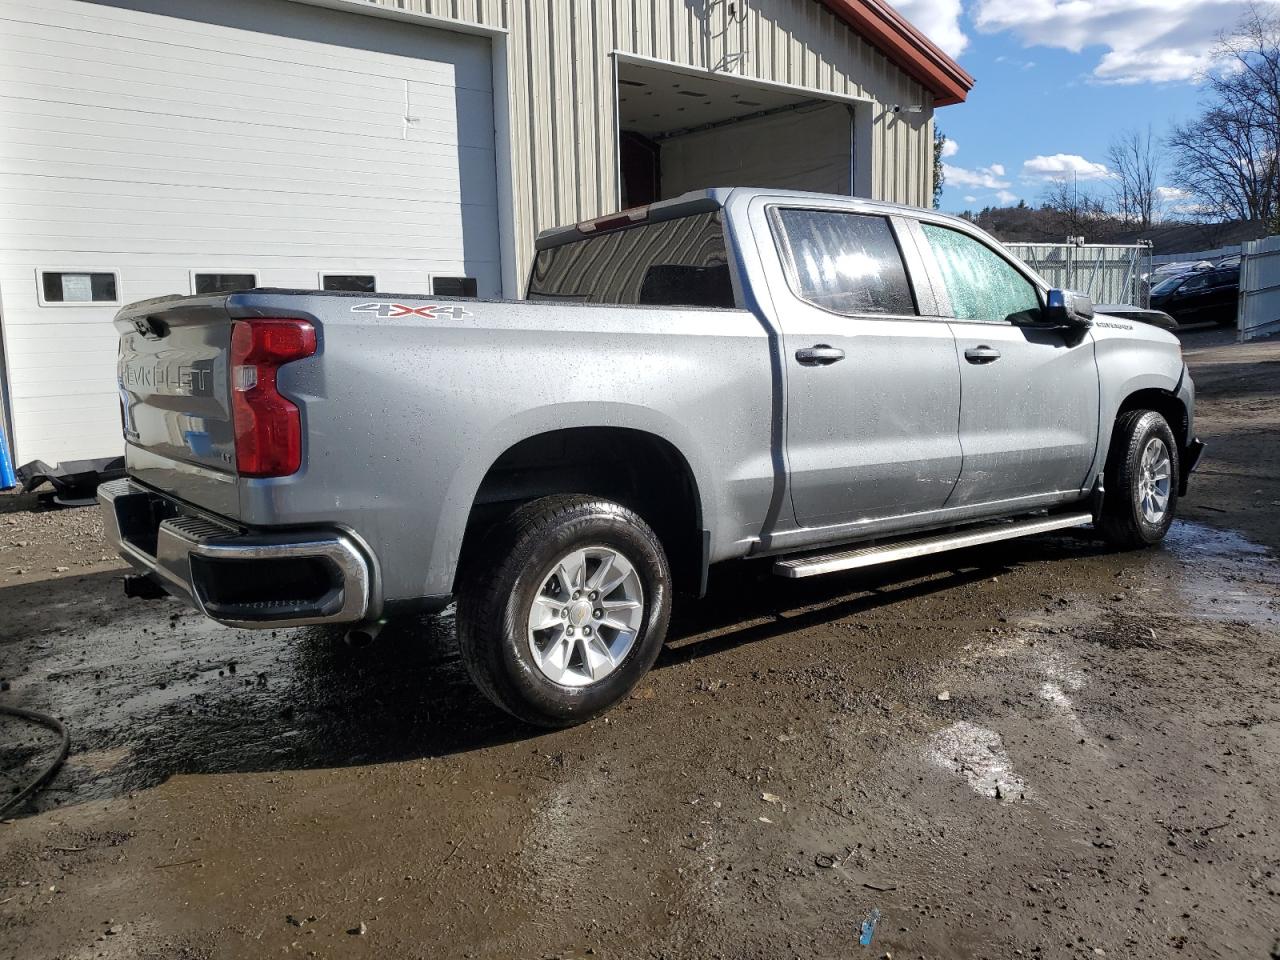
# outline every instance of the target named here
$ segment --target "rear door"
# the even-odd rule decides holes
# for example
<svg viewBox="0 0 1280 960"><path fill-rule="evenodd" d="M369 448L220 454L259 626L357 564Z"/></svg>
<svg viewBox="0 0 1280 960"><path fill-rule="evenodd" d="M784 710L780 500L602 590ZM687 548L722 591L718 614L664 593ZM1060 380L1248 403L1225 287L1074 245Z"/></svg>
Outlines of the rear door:
<svg viewBox="0 0 1280 960"><path fill-rule="evenodd" d="M1194 323L1204 321L1212 311L1213 291L1211 287L1210 274L1206 272L1194 274L1185 279L1177 291L1170 311L1182 324Z"/></svg>
<svg viewBox="0 0 1280 960"><path fill-rule="evenodd" d="M1092 467L1097 439L1100 390L1092 337L1087 333L1030 326L1042 309L1040 288L1006 255L972 234L944 226L921 222L919 229L924 256L930 263L943 313L950 317L958 348L962 398L959 420L959 440L963 453L963 468L948 507L1015 500L1080 489Z"/></svg>
<svg viewBox="0 0 1280 960"><path fill-rule="evenodd" d="M1210 303L1208 311L1211 315L1204 318L1220 323L1235 322L1237 314L1239 283L1239 268L1217 270L1209 275L1210 295Z"/></svg>
<svg viewBox="0 0 1280 960"><path fill-rule="evenodd" d="M921 315L908 277L898 219L849 209L777 205L764 208L767 225L757 236L774 238L780 258L765 261L782 269L769 285L782 334L787 402L786 449L792 502L798 524L813 527L885 518L940 509L959 476L961 458L956 426L960 402L960 380L954 338L947 322Z"/></svg>

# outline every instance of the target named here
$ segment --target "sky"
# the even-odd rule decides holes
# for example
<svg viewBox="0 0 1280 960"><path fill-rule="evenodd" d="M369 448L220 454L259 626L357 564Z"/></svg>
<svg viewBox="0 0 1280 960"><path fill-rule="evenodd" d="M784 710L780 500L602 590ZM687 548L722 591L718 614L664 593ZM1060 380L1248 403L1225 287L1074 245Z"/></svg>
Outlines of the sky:
<svg viewBox="0 0 1280 960"><path fill-rule="evenodd" d="M1162 139L1172 124L1194 117L1201 98L1200 79L1208 67L1217 35L1237 23L1248 7L1248 0L895 0L894 6L977 78L966 103L937 109L934 123L948 138L942 208L951 212L1025 202L1037 205L1052 178L1072 177L1104 194L1109 186L1108 143L1126 130L1151 128ZM1188 201L1168 181L1166 168L1161 194L1171 214ZM1262 0L1261 5L1280 5L1280 0Z"/></svg>

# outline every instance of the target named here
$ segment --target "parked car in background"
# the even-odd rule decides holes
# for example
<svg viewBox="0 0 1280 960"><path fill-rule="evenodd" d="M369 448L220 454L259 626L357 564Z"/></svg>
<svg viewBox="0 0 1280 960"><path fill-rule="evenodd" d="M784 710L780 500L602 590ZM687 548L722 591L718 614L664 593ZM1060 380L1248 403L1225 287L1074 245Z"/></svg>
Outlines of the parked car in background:
<svg viewBox="0 0 1280 960"><path fill-rule="evenodd" d="M1162 264L1154 268L1146 277L1153 285L1172 277L1181 276L1195 271L1212 269L1214 265L1210 261L1204 260L1197 261L1185 261Z"/></svg>
<svg viewBox="0 0 1280 960"><path fill-rule="evenodd" d="M1239 264L1233 267L1200 270L1166 279L1151 289L1150 308L1168 313L1180 324L1207 322L1230 324L1236 321L1240 273Z"/></svg>
<svg viewBox="0 0 1280 960"><path fill-rule="evenodd" d="M515 717L549 727L584 721L624 698L654 663L664 641L674 590L702 594L711 563L766 556L778 577L808 577L1090 523L1117 548L1150 546L1164 538L1202 447L1194 435L1193 387L1176 338L1154 327L1095 314L1089 299L1050 286L965 219L854 198L768 190L724 189L699 192L541 234L525 302L499 302L412 295L266 290L142 301L118 312L119 372L128 477L100 488L108 539L144 576L129 582L135 594L173 592L221 623L258 628L337 622L373 634L386 616L456 607L461 658L480 690Z"/></svg>

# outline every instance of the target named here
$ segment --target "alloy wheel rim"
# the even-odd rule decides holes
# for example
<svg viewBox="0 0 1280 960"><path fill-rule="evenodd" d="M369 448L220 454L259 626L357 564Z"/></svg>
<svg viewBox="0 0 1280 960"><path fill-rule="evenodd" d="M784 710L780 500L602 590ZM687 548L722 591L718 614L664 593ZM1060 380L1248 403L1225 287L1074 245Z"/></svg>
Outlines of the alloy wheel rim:
<svg viewBox="0 0 1280 960"><path fill-rule="evenodd" d="M619 551L602 544L572 549L551 564L531 602L527 618L527 637L531 655L540 673L553 683L569 687L581 687L596 683L613 673L634 646L644 616L644 593L639 575L633 564Z"/></svg>
<svg viewBox="0 0 1280 960"><path fill-rule="evenodd" d="M1141 456L1138 488L1139 504L1143 517L1147 523L1155 525L1162 522L1167 512L1171 490L1172 464L1168 448L1161 438L1152 438L1147 444Z"/></svg>

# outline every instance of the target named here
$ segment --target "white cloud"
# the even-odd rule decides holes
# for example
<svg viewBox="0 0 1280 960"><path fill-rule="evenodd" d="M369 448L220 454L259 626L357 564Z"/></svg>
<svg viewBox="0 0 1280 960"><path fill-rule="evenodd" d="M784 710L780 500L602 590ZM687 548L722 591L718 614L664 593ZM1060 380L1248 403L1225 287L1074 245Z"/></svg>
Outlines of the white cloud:
<svg viewBox="0 0 1280 960"><path fill-rule="evenodd" d="M1094 180L1110 178L1111 174L1105 164L1091 162L1080 156L1060 153L1049 156L1040 155L1023 162L1023 174L1029 177L1054 180L1063 179Z"/></svg>
<svg viewBox="0 0 1280 960"><path fill-rule="evenodd" d="M996 193L996 198L1001 204L1010 205L1018 200L1018 195L1006 190L1002 190Z"/></svg>
<svg viewBox="0 0 1280 960"><path fill-rule="evenodd" d="M1100 82L1126 84L1193 80L1207 69L1218 32L1238 21L1248 8L1250 0L978 0L971 10L972 21L982 33L1011 32L1027 46L1059 47L1077 54L1087 47L1106 47L1092 74ZM1266 6L1278 0L1261 0Z"/></svg>
<svg viewBox="0 0 1280 960"><path fill-rule="evenodd" d="M973 195L967 195L963 198L966 203L973 203L977 201L977 197Z"/></svg>
<svg viewBox="0 0 1280 960"><path fill-rule="evenodd" d="M959 151L959 145L953 140L947 137L944 141L941 153L943 158L947 158L955 156Z"/></svg>
<svg viewBox="0 0 1280 960"><path fill-rule="evenodd" d="M1036 61L1026 60L1026 61L1015 58L1011 58L1004 55L1000 55L995 58L995 63L1006 63L1013 67L1023 70L1028 70L1033 69L1036 65Z"/></svg>
<svg viewBox="0 0 1280 960"><path fill-rule="evenodd" d="M1003 179L1004 173L1004 167L999 164L975 170L944 164L943 171L947 185L996 190L1006 188L1010 185L1008 181Z"/></svg>
<svg viewBox="0 0 1280 960"><path fill-rule="evenodd" d="M1190 215L1204 212L1203 204L1196 202L1192 193L1184 189L1168 186L1158 186L1155 191L1157 200L1165 217Z"/></svg>
<svg viewBox="0 0 1280 960"><path fill-rule="evenodd" d="M962 7L961 0L896 0L893 7L948 54L953 57L960 55L966 48L969 41L960 26Z"/></svg>

